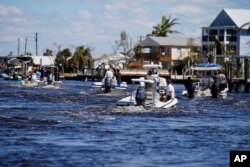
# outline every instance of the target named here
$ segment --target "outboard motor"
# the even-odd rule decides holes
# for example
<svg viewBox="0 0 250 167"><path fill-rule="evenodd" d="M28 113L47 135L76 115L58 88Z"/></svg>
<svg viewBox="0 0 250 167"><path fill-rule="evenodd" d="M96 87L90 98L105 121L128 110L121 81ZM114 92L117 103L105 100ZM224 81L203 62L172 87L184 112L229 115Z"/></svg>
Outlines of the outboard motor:
<svg viewBox="0 0 250 167"><path fill-rule="evenodd" d="M217 86L215 82L213 82L210 89L211 89L212 98L217 98L218 96L218 84Z"/></svg>
<svg viewBox="0 0 250 167"><path fill-rule="evenodd" d="M137 92L136 90L136 94L135 101L136 99L136 104L139 106L144 104L146 99L146 93L144 88L142 87L138 87Z"/></svg>
<svg viewBox="0 0 250 167"><path fill-rule="evenodd" d="M194 98L195 85L193 84L189 84L187 88L188 98Z"/></svg>
<svg viewBox="0 0 250 167"><path fill-rule="evenodd" d="M105 77L104 85L105 91L103 92L108 93L112 92L111 91L112 83L112 78L110 77Z"/></svg>

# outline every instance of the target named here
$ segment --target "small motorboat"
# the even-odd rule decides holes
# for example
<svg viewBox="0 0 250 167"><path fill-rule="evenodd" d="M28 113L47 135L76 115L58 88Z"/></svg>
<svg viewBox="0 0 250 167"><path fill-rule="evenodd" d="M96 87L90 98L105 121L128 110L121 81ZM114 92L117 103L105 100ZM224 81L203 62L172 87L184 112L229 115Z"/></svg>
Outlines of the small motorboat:
<svg viewBox="0 0 250 167"><path fill-rule="evenodd" d="M28 76L29 77L21 81L21 86L26 87L31 87L48 88L60 88L62 85L62 81L59 80L59 71L57 66L44 66L44 67L39 70L41 71L36 71L38 72L34 73L30 71ZM41 77L41 73L43 73L43 77Z"/></svg>
<svg viewBox="0 0 250 167"><path fill-rule="evenodd" d="M106 77L101 81L103 82L93 82L91 85L91 87L95 93L105 93L120 94L124 92L126 89L127 91L128 86L126 82L123 82L118 86L116 83L112 82L112 79L108 77Z"/></svg>
<svg viewBox="0 0 250 167"><path fill-rule="evenodd" d="M182 95L184 96L193 97L212 97L212 95L214 80L211 76L206 76L202 75L204 76L200 78L198 82L192 82L191 89L191 91L190 91L192 95L190 96L190 92L189 94L187 90L182 91ZM216 71L221 69L221 65L214 63L200 63L202 64L198 64L191 68L193 70L205 73L205 72L212 71ZM223 99L227 97L228 87L228 85L225 89L219 92L218 93L218 97Z"/></svg>
<svg viewBox="0 0 250 167"><path fill-rule="evenodd" d="M26 87L31 87L46 88L60 88L62 85L62 81L53 81L49 82L46 80L42 81L38 80L34 80L30 81L26 79L27 80L22 80L21 82L21 86Z"/></svg>
<svg viewBox="0 0 250 167"><path fill-rule="evenodd" d="M118 106L139 106L141 105L147 108L159 108L168 109L176 105L178 102L177 98L173 98L167 101L161 101L160 99L160 95L157 91L156 80L147 80L143 78L138 78L140 79L132 79L132 84L131 95L120 100L117 103ZM152 99L151 96L149 102L144 102L147 100L146 93L143 87L144 86L139 86L135 91L135 84L137 83L141 84L139 85L152 84L152 88L153 88L151 93L152 95Z"/></svg>
<svg viewBox="0 0 250 167"><path fill-rule="evenodd" d="M22 76L16 74L10 75L5 74L7 73L2 73L1 76L2 76L4 80L11 80L18 81L22 80Z"/></svg>

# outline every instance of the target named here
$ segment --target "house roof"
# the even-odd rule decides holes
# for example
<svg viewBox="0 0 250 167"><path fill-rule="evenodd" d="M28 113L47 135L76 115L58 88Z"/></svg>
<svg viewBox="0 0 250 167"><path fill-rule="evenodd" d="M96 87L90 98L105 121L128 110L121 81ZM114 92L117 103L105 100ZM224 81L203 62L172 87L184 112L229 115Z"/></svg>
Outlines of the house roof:
<svg viewBox="0 0 250 167"><path fill-rule="evenodd" d="M244 24L250 22L250 10L244 9L223 9L220 13L215 19L212 23L211 26L217 18L221 16L220 15L224 12L228 15L238 28L242 26ZM244 27L244 29L246 29L249 27Z"/></svg>
<svg viewBox="0 0 250 167"><path fill-rule="evenodd" d="M42 64L40 65L44 66L50 66L55 64L55 56L28 56L31 57L33 60L33 64L38 65Z"/></svg>
<svg viewBox="0 0 250 167"><path fill-rule="evenodd" d="M190 38L173 37L158 37L152 36L150 37L149 37L139 43L139 46L143 47L156 46L187 46L188 41Z"/></svg>

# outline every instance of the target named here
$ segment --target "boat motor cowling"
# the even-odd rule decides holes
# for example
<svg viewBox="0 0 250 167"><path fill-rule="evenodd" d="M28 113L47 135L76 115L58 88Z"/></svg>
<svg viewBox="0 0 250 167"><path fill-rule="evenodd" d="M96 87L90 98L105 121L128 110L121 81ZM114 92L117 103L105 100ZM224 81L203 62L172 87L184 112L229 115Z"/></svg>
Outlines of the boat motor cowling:
<svg viewBox="0 0 250 167"><path fill-rule="evenodd" d="M112 78L110 77L105 77L104 83L105 93L110 93L111 92L112 82Z"/></svg>
<svg viewBox="0 0 250 167"><path fill-rule="evenodd" d="M136 92L136 97L135 98L137 106L138 105L143 105L146 99L146 93L144 88L142 87L138 87L138 88Z"/></svg>

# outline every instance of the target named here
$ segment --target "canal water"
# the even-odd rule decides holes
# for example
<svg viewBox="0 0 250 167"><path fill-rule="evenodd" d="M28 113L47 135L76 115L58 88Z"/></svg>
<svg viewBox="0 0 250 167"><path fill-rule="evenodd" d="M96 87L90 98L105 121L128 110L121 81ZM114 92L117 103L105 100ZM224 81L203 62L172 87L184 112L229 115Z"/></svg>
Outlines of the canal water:
<svg viewBox="0 0 250 167"><path fill-rule="evenodd" d="M213 167L229 166L229 153L233 150L250 150L250 94L242 93L235 93L229 94L227 99L214 99L210 98L188 99L180 95L184 86L179 84L174 85L179 102L176 107L168 111L156 110L148 111L142 108L124 108L115 106L115 102L126 95L119 95L111 96L94 94L90 87L91 82L75 81L63 81L63 86L59 89L27 88L20 87L19 82L0 80L0 166L75 166L108 166L131 167L145 166L198 167L204 166Z"/></svg>

